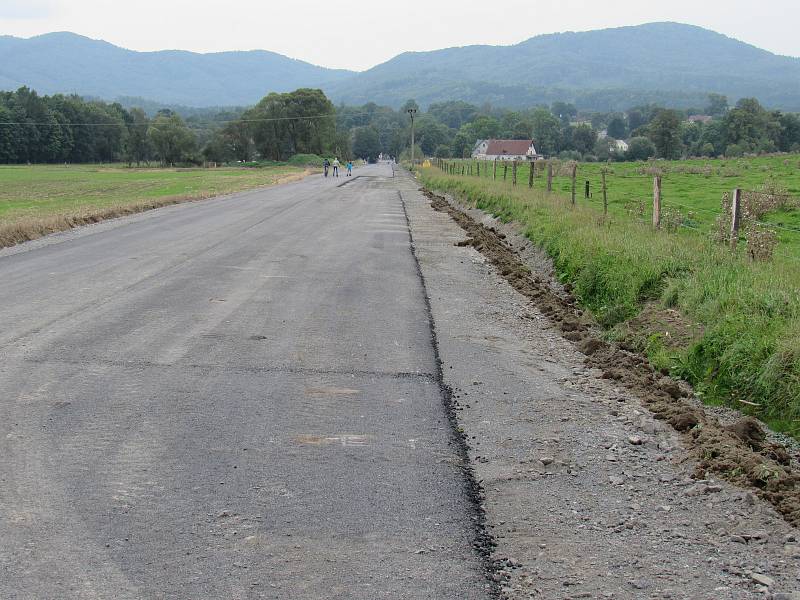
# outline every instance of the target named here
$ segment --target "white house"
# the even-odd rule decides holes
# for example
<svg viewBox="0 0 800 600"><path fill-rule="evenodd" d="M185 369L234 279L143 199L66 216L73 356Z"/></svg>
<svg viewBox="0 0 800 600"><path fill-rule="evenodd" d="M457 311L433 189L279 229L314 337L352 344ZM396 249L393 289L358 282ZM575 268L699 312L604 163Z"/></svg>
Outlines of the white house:
<svg viewBox="0 0 800 600"><path fill-rule="evenodd" d="M483 140L476 144L472 157L482 160L528 161L537 160L543 158L536 151L533 140L496 140Z"/></svg>
<svg viewBox="0 0 800 600"><path fill-rule="evenodd" d="M475 145L471 154L473 158L477 158L485 156L490 140L478 140Z"/></svg>
<svg viewBox="0 0 800 600"><path fill-rule="evenodd" d="M615 151L619 153L623 153L627 152L629 148L629 144L623 140L615 140L614 145L615 143Z"/></svg>

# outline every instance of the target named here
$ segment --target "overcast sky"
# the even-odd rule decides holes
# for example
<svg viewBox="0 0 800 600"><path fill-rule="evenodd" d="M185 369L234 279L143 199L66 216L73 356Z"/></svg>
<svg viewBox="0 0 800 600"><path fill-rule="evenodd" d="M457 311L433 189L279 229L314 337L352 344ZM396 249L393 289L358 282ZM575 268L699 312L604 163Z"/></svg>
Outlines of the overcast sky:
<svg viewBox="0 0 800 600"><path fill-rule="evenodd" d="M0 34L27 37L53 31L70 31L137 50L183 49L201 52L232 50L266 49L328 67L363 70L405 51L418 51L473 44L513 44L538 34L565 31L578 31L656 21L676 21L703 26L780 54L800 57L800 1L796 0L670 0L664 3L639 0L547 0L505 0L501 2L454 0L428 0L424 2L284 0L278 3L272 0L136 0L128 3L117 0L0 0Z"/></svg>

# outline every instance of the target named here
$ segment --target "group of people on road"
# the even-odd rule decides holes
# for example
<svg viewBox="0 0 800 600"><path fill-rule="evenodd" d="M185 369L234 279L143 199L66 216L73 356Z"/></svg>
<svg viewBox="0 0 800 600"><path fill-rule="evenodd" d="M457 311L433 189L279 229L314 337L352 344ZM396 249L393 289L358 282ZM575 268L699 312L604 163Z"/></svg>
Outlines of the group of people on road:
<svg viewBox="0 0 800 600"><path fill-rule="evenodd" d="M328 177L331 167L333 171L332 174L333 177L339 177L339 172L341 164L338 159L339 158L334 158L333 162L329 161L326 157L323 162L324 174L325 177ZM353 165L353 161L347 161L345 167L347 172L347 176L352 176Z"/></svg>

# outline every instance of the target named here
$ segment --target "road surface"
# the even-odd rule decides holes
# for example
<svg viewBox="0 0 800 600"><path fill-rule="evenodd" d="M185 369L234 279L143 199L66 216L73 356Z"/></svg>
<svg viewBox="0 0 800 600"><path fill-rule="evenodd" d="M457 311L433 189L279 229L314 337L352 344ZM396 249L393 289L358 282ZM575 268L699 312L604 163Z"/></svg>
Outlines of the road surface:
<svg viewBox="0 0 800 600"><path fill-rule="evenodd" d="M487 596L483 562L473 550L475 509L468 494L458 446L444 407L424 289L411 247L400 191L411 184L384 165L360 169L356 180L313 178L294 184L163 209L61 234L0 253L0 598L482 598Z"/></svg>

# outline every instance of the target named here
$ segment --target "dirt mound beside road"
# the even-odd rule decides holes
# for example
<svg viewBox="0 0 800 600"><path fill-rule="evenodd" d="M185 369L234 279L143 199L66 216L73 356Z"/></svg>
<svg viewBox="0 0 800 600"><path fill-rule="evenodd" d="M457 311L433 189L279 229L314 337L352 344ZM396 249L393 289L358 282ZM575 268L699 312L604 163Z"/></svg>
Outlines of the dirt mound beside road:
<svg viewBox="0 0 800 600"><path fill-rule="evenodd" d="M800 527L800 474L790 466L786 450L779 445L766 443L764 434L756 420L746 419L732 426L724 427L717 419L690 403L683 388L674 380L654 371L645 357L606 343L594 334L592 319L581 310L570 293L558 294L547 281L526 266L501 232L481 224L440 196L427 191L433 209L449 214L469 236L466 242L480 252L516 290L531 300L586 356L586 365L601 370L604 378L615 380L641 399L657 418L666 422L682 433L697 462L695 478L703 481L709 472L742 487L750 489L775 506L789 523Z"/></svg>

